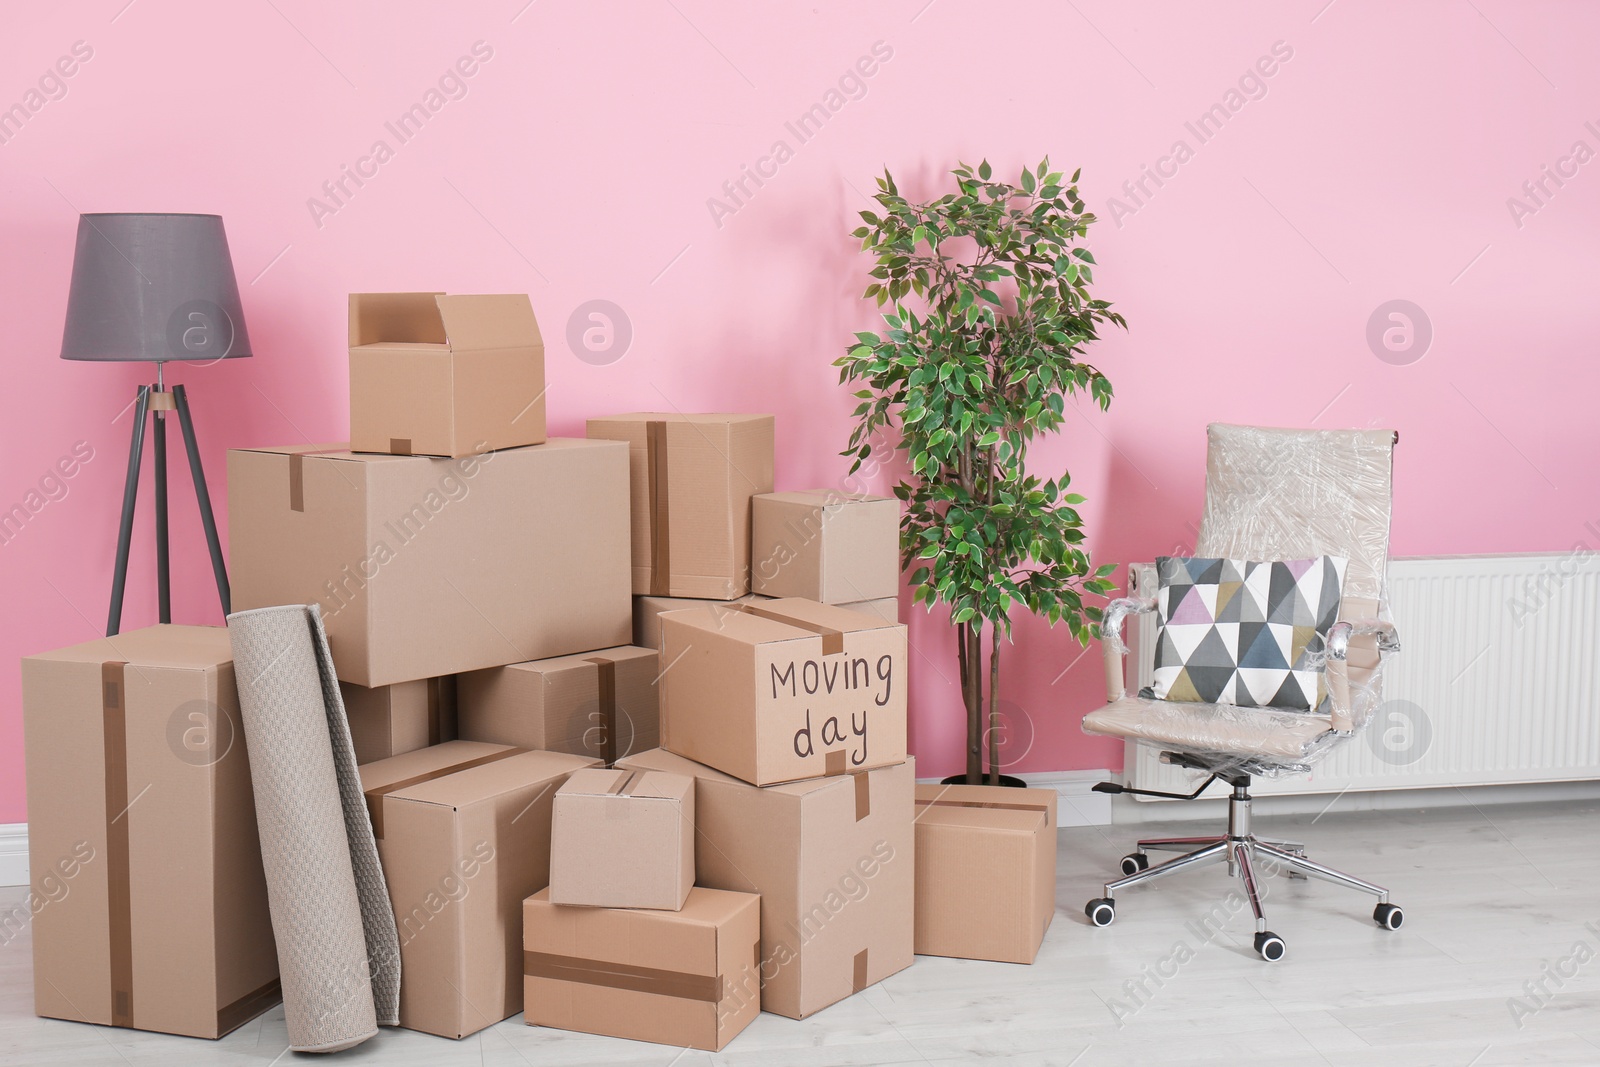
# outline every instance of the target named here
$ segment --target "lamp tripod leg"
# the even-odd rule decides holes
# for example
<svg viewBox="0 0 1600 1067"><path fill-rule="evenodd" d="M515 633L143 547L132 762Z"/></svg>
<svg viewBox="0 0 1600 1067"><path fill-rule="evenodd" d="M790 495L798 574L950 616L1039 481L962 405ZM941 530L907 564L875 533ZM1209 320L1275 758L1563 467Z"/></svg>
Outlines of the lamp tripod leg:
<svg viewBox="0 0 1600 1067"><path fill-rule="evenodd" d="M172 394L184 440L201 519L208 546L222 610L225 616L231 612L231 595L225 564L184 387L180 384L172 387Z"/></svg>
<svg viewBox="0 0 1600 1067"><path fill-rule="evenodd" d="M142 453L145 425L150 403L150 386L140 386L136 405L122 505L112 591L107 627L107 637L119 634L123 604Z"/></svg>
<svg viewBox="0 0 1600 1067"><path fill-rule="evenodd" d="M170 566L168 509L166 430L165 411L156 410L152 427L156 565L158 593L158 621L163 624L171 623Z"/></svg>

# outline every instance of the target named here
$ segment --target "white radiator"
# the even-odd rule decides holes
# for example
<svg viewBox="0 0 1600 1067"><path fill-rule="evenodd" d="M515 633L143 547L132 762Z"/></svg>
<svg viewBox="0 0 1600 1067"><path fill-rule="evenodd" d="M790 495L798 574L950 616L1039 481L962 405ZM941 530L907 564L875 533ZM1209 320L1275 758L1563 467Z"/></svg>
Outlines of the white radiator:
<svg viewBox="0 0 1600 1067"><path fill-rule="evenodd" d="M1266 795L1540 782L1600 778L1600 553L1582 544L1569 553L1403 558L1390 561L1390 606L1403 648L1386 663L1382 705L1367 729L1324 758L1310 775L1254 783L1253 791ZM1192 773L1160 763L1156 749L1129 743L1126 758L1128 784L1144 789L1192 790ZM1155 639L1154 614L1129 617L1129 691L1149 685ZM1154 569L1139 567L1135 579L1149 583L1140 595L1154 595Z"/></svg>

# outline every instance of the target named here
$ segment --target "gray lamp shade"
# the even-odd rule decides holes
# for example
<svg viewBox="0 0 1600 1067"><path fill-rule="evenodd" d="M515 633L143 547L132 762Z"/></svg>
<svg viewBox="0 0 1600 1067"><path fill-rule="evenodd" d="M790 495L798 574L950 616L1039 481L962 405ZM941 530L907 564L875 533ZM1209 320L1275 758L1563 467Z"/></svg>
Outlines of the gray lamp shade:
<svg viewBox="0 0 1600 1067"><path fill-rule="evenodd" d="M202 361L252 356L222 218L216 215L105 213L80 215L61 359L97 361Z"/></svg>

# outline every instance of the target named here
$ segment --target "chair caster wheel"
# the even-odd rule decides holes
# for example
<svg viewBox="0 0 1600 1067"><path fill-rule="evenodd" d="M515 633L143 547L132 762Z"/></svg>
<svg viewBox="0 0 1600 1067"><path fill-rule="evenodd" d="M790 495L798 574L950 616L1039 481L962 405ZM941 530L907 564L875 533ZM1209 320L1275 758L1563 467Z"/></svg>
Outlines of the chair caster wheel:
<svg viewBox="0 0 1600 1067"><path fill-rule="evenodd" d="M1286 945L1282 938L1269 931L1256 934L1254 938L1254 948L1263 959L1269 962L1275 962L1282 959L1286 950Z"/></svg>
<svg viewBox="0 0 1600 1067"><path fill-rule="evenodd" d="M1374 908L1373 919L1378 925L1389 930L1394 930L1400 928L1404 921L1404 914L1402 909L1398 906L1386 903L1380 903Z"/></svg>
<svg viewBox="0 0 1600 1067"><path fill-rule="evenodd" d="M1121 873L1125 876L1133 875L1148 868L1149 864L1148 856L1141 852L1136 852L1123 857L1120 862Z"/></svg>
<svg viewBox="0 0 1600 1067"><path fill-rule="evenodd" d="M1113 900L1106 898L1097 898L1089 901L1086 905L1084 910L1091 923L1097 927L1105 927L1111 925L1115 918L1115 909Z"/></svg>

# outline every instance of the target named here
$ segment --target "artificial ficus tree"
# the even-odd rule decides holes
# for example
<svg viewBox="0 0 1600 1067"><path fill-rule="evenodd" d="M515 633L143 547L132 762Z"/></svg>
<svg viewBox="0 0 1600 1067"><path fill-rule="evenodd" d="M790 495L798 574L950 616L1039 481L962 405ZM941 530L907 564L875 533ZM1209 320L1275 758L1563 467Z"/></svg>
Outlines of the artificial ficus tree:
<svg viewBox="0 0 1600 1067"><path fill-rule="evenodd" d="M1067 491L1069 473L1042 479L1026 469L1029 444L1061 426L1068 394L1086 394L1104 410L1112 398L1111 383L1082 357L1107 322L1126 328L1124 318L1090 293L1095 260L1083 241L1094 218L1078 195L1078 172L1066 180L1045 161L1022 171L1017 186L994 180L989 163L954 169L955 190L923 204L902 197L889 171L878 181L877 210L860 212L865 224L852 233L876 261L863 296L882 308L883 333L862 332L838 363L842 381L861 386L848 450L855 471L874 452L881 431L897 429L910 472L894 489L905 505L901 526L902 566L912 570L913 603L948 604L957 640L960 681L967 717L967 781L980 783L987 706L990 781L998 785L1001 639L1009 636L1014 605L1067 626L1080 643L1088 642L1101 611L1084 599L1112 592L1111 565L1095 568L1082 547L1081 496Z"/></svg>

